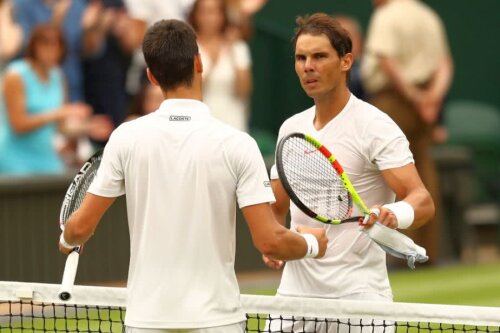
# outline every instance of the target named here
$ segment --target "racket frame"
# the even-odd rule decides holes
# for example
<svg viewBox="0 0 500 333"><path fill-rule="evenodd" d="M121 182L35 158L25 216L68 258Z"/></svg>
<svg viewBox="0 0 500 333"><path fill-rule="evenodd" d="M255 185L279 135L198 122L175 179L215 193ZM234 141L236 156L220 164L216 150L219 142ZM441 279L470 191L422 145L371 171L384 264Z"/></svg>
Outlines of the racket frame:
<svg viewBox="0 0 500 333"><path fill-rule="evenodd" d="M313 137L303 133L294 132L283 137L278 144L276 156L276 165L280 181L293 203L303 212L307 215L325 224L339 224L347 222L358 222L366 216L370 214L370 211L356 191L345 171L336 158L326 147ZM332 219L319 215L314 212L303 203L294 192L288 181L283 167L282 152L285 142L292 138L299 138L308 142L326 158L329 162L342 181L342 183L348 194L349 199L355 204L358 209L364 216L352 217L342 220L336 219Z"/></svg>
<svg viewBox="0 0 500 333"><path fill-rule="evenodd" d="M100 163L100 158L102 158L103 150L101 149L92 155L79 170L77 174L72 181L66 192L61 208L59 219L60 228L63 233L65 225L69 217L67 213L71 205L71 201L74 196L74 194L85 175L90 168L95 163ZM68 301L71 297L79 261L79 255L82 247L77 245L67 257L65 264L61 285L58 296L62 301Z"/></svg>

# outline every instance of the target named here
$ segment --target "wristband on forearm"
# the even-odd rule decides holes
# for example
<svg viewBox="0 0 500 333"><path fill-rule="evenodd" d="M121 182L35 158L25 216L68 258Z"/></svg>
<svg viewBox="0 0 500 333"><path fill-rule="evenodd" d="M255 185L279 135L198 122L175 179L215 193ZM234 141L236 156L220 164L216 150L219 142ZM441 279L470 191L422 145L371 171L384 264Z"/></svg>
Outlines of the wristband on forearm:
<svg viewBox="0 0 500 333"><path fill-rule="evenodd" d="M307 251L304 257L305 258L314 258L318 255L319 251L319 245L317 240L315 236L311 234L305 233L307 234L298 234L300 235L304 238L307 244Z"/></svg>
<svg viewBox="0 0 500 333"><path fill-rule="evenodd" d="M66 242L66 240L64 238L64 232L62 232L60 236L60 237L59 241L62 246L67 249L71 250L79 246L77 245L72 245Z"/></svg>
<svg viewBox="0 0 500 333"><path fill-rule="evenodd" d="M392 211L392 212L396 217L398 225L397 228L400 229L406 229L410 227L414 221L414 210L412 206L408 203L404 201L399 201L389 204L382 205L383 207L388 209Z"/></svg>

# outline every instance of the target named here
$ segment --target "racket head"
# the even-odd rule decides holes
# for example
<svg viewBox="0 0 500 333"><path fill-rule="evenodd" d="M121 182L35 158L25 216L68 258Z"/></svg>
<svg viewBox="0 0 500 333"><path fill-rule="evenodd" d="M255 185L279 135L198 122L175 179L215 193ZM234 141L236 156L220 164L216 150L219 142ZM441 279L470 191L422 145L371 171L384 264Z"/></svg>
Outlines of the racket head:
<svg viewBox="0 0 500 333"><path fill-rule="evenodd" d="M360 217L351 217L353 202L352 195L347 189L341 176L343 172L342 168L333 155L319 142L313 138L303 133L291 133L281 139L277 146L276 159L276 165L279 177L285 190L294 204L303 212L310 217L327 224L339 224L345 222L358 222Z"/></svg>
<svg viewBox="0 0 500 333"><path fill-rule="evenodd" d="M61 230L64 230L64 227L69 218L80 206L96 174L102 160L103 150L99 150L92 155L82 166L72 181L65 194L61 208L59 221Z"/></svg>

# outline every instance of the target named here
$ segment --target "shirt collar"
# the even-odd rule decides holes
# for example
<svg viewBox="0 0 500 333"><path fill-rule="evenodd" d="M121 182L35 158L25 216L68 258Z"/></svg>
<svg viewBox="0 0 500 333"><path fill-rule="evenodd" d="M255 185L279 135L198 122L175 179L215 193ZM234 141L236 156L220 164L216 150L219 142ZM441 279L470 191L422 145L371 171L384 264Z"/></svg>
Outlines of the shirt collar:
<svg viewBox="0 0 500 333"><path fill-rule="evenodd" d="M204 116L209 116L210 112L208 106L204 103L198 100L192 99L165 99L161 104L157 112L161 114L184 115L188 115L194 117Z"/></svg>

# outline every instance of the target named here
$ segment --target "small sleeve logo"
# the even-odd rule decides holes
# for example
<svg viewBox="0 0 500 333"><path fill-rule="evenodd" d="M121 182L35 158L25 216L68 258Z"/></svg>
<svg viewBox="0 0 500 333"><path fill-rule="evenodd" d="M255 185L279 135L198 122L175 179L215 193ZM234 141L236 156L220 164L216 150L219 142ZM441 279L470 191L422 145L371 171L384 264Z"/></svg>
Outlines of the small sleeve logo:
<svg viewBox="0 0 500 333"><path fill-rule="evenodd" d="M271 187L271 182L269 181L264 181L263 184L265 187Z"/></svg>

